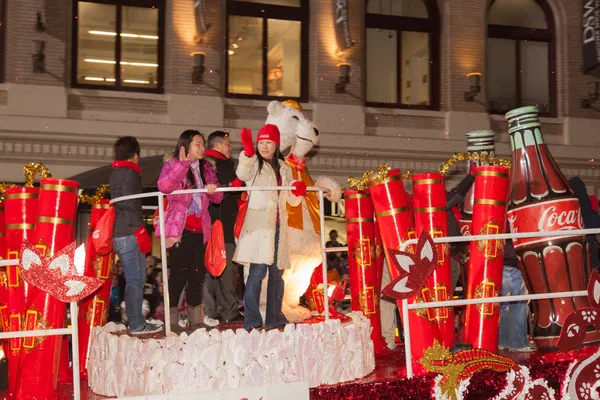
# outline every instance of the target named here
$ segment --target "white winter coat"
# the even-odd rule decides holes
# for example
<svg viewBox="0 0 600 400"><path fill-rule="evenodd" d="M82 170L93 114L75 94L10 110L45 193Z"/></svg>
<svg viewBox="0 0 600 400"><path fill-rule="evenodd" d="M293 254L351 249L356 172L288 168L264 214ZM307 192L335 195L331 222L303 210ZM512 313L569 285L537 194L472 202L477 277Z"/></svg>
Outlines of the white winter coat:
<svg viewBox="0 0 600 400"><path fill-rule="evenodd" d="M251 263L272 265L274 261L274 245L278 208L280 222L278 251L277 258L277 265L280 270L290 268L290 255L287 231L287 219L286 202L295 207L300 204L303 196L295 196L289 191L280 191L278 196L277 191L251 191L249 195L248 207L233 259L236 262L246 264ZM258 186L277 186L277 181L275 173L272 167L265 162L259 174L257 156L247 157L242 150L239 157L239 162L236 173L239 179L245 182L247 187ZM293 180L290 167L283 161L279 159L282 186L290 186Z"/></svg>

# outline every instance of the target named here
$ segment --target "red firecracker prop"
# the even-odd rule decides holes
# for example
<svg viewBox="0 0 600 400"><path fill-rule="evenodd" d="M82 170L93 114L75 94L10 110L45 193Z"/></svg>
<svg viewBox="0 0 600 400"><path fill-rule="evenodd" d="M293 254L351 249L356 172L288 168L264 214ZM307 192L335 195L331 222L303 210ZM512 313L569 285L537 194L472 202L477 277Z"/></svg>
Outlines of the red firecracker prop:
<svg viewBox="0 0 600 400"><path fill-rule="evenodd" d="M513 240L515 249L521 261L524 277L530 293L534 294L585 290L590 274L589 256L586 237L569 235L569 230L584 229L579 203L544 142L537 107L522 107L506 114L512 146L512 188L508 210L508 217L512 233L548 231L565 231L564 236L518 239ZM566 299L539 300L533 302L535 313L534 338L539 348L554 348L566 318L576 309L590 306L588 299L584 297ZM586 332L584 344L600 340L600 331L591 329Z"/></svg>
<svg viewBox="0 0 600 400"><path fill-rule="evenodd" d="M395 266L390 250L399 250L402 243L407 240L416 238L412 220L410 216L406 193L403 186L402 177L399 170L388 171L382 168L378 173L371 176L370 191L374 207L376 219L380 232L387 260L390 277L392 281L400 276L400 272ZM409 311L411 333L411 347L413 370L416 375L425 373L423 366L417 362L423 357L424 350L432 346L435 340L442 341L434 310L430 309ZM419 294L408 300L410 303L431 301L431 289L425 285ZM415 253L415 246L409 246L408 251ZM399 309L402 310L402 302L398 300Z"/></svg>
<svg viewBox="0 0 600 400"><path fill-rule="evenodd" d="M39 201L34 239L34 243L44 252L45 257L53 257L73 240L77 207L79 183L74 181L50 178L45 178L41 180ZM57 384L62 337L58 336L25 338L20 358L17 397L21 399L36 399L40 398L53 399L57 397ZM66 305L52 296L39 285L34 288L30 288L27 298L27 308L24 325L24 329L28 330L43 329L58 329L64 327L66 309Z"/></svg>
<svg viewBox="0 0 600 400"><path fill-rule="evenodd" d="M376 355L385 354L388 350L382 334L379 303L380 299L381 283L383 264L381 243L378 239L374 217L373 203L368 192L355 190L346 190L344 194L346 214L346 225L348 245L348 262L350 277L350 288L353 311L361 311L370 321L372 328L371 337L374 343Z"/></svg>
<svg viewBox="0 0 600 400"><path fill-rule="evenodd" d="M4 201L0 199L0 259L4 259L3 260L7 258L6 251L6 241L5 218L5 212Z"/></svg>
<svg viewBox="0 0 600 400"><path fill-rule="evenodd" d="M0 272L0 329L4 332L10 332L9 322L8 301L8 291L6 279L6 269L1 267ZM4 207L4 202L0 199L0 260L5 260L6 258L5 216ZM8 357L10 350L10 340L4 340L2 343L2 347L5 357Z"/></svg>
<svg viewBox="0 0 600 400"><path fill-rule="evenodd" d="M304 295L306 301L309 309L316 315L324 316L325 305L324 298L322 264L319 264L313 271L308 288ZM331 318L343 318L343 315L339 314L332 303L334 301L342 301L345 295L338 295L345 292L345 286L339 280L339 274L334 269L336 277L335 281L332 273L328 271L328 301L330 304L329 312ZM336 297L331 295L335 293Z"/></svg>
<svg viewBox="0 0 600 400"><path fill-rule="evenodd" d="M506 211L508 192L509 170L501 166L483 166L476 169L473 214L473 233L477 235L484 235L501 234L506 232ZM504 263L504 242L499 240L485 240L470 243L470 252L467 293L467 299L497 297L502 295L502 275ZM500 314L499 303L486 303L488 304L467 305L466 310L465 335L466 341L476 348L497 352L498 343L498 333Z"/></svg>
<svg viewBox="0 0 600 400"><path fill-rule="evenodd" d="M420 235L423 230L429 232L432 238L448 236L448 219L446 205L446 195L444 179L442 173L424 173L413 176L413 196L416 233ZM432 301L446 301L452 298L452 278L450 260L449 247L448 243L439 243L437 247L438 260L437 266L429 278L427 286L434 291L431 295ZM441 307L434 310L442 338L442 345L448 348L452 347L455 335L454 316L453 308Z"/></svg>
<svg viewBox="0 0 600 400"><path fill-rule="evenodd" d="M16 187L5 190L5 221L6 243L6 259L19 259L23 240L33 241L38 203L39 189L31 187ZM26 297L29 291L29 285L23 279L18 266L7 266L6 270L7 288L7 300L9 324L10 331L14 332L24 330L22 324L25 312ZM10 350L7 354L9 369L9 397L16 397L20 353L24 339L20 338L9 339Z"/></svg>
<svg viewBox="0 0 600 400"><path fill-rule="evenodd" d="M86 264L85 275L99 278L104 282L99 290L89 297L84 299L80 306L78 330L79 335L79 355L80 375L82 379L87 379L87 358L89 342L91 337L91 332L94 327L102 326L107 322L110 300L110 293L112 285L112 267L114 259L114 253L102 256L97 255L91 239L91 236L99 220L109 208L110 204L109 200L102 200L92 204L92 208L89 226L90 229L86 249Z"/></svg>

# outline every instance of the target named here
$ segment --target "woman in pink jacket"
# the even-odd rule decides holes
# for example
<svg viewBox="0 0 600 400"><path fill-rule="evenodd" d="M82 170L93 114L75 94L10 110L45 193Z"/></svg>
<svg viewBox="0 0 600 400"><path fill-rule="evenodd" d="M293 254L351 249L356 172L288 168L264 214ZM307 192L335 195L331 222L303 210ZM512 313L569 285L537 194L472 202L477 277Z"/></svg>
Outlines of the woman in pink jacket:
<svg viewBox="0 0 600 400"><path fill-rule="evenodd" d="M208 193L183 194L167 196L168 205L165 214L165 239L170 250L168 264L171 269L169 280L169 293L171 326L174 332L181 332L178 322L179 318L177 305L181 294L187 283L186 299L189 325L193 329L205 327L202 295L206 269L204 263L205 246L211 236L211 222L208 209L209 203L219 204L223 198L223 193L215 191L219 183L213 165L203 160L205 148L205 139L198 130L186 130L180 136L173 155L162 168L158 182L158 187L161 192L168 194L176 190L196 188L206 188ZM158 238L161 234L159 226L155 234Z"/></svg>

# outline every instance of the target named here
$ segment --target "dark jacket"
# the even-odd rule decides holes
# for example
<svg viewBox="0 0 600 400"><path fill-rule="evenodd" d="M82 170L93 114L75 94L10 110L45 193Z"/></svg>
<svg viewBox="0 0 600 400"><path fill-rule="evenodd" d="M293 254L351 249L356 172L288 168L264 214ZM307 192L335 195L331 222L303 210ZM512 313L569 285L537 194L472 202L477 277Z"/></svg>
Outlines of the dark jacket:
<svg viewBox="0 0 600 400"><path fill-rule="evenodd" d="M448 222L448 236L461 236L459 224L451 210L453 207L458 206L463 202L474 182L474 177L468 173L456 187L446 193ZM450 246L450 252L453 257L458 253L467 251L468 247L468 243L462 242L457 243L452 243Z"/></svg>
<svg viewBox="0 0 600 400"><path fill-rule="evenodd" d="M234 226L238 212L238 202L241 196L241 192L225 192L221 204L211 204L209 210L212 221L221 220L224 232L224 239L226 243L235 243L234 232ZM204 159L214 165L217 173L218 182L221 187L229 187L231 183L237 179L236 172L236 165L233 159L228 159L222 154L214 150L207 150L205 154Z"/></svg>
<svg viewBox="0 0 600 400"><path fill-rule="evenodd" d="M141 177L139 167L135 164L125 161L114 161L113 168L109 181L110 192L111 198L114 198L142 193ZM113 237L122 237L131 235L144 224L142 209L141 199L120 201L114 204L116 214Z"/></svg>
<svg viewBox="0 0 600 400"><path fill-rule="evenodd" d="M581 211L581 215L583 220L585 229L589 229L600 228L600 215L592 208L585 184L579 177L573 177L568 182L579 201ZM589 252L592 269L600 270L600 266L599 251L595 241L595 235L587 235L587 239L589 247Z"/></svg>
<svg viewBox="0 0 600 400"><path fill-rule="evenodd" d="M519 268L518 258L512 240L506 240L504 247L504 265L510 266L515 268ZM511 233L510 226L509 222L507 220L506 225L506 233Z"/></svg>

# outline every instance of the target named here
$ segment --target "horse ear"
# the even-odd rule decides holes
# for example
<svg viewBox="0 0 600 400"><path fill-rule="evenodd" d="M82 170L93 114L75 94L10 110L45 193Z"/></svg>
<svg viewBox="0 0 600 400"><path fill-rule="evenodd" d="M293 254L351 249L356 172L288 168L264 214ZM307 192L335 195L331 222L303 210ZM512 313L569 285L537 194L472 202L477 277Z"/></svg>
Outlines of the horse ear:
<svg viewBox="0 0 600 400"><path fill-rule="evenodd" d="M276 116L280 115L283 111L283 106L279 101L273 100L268 104L267 109L268 113L272 116Z"/></svg>

